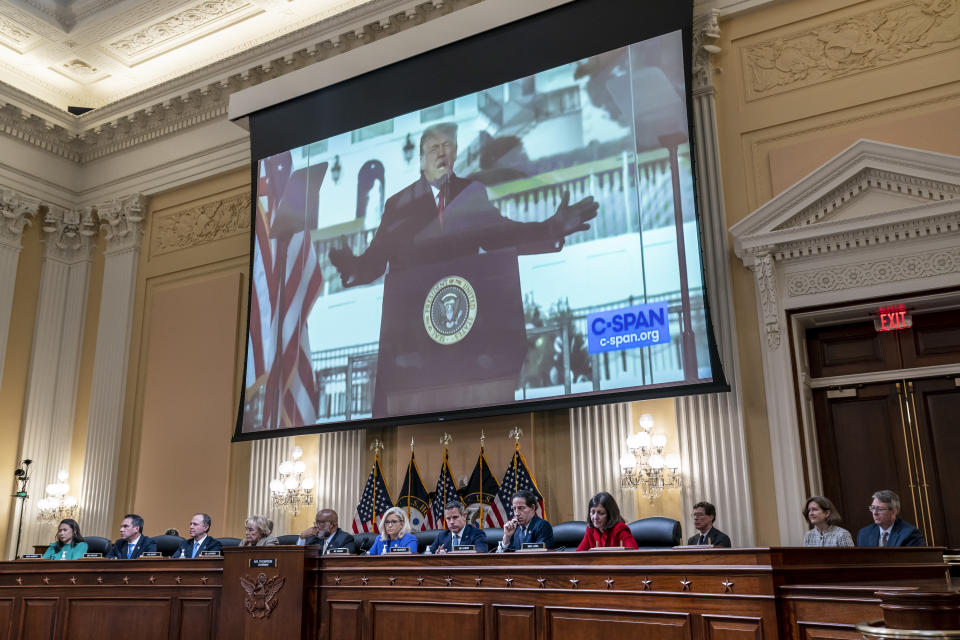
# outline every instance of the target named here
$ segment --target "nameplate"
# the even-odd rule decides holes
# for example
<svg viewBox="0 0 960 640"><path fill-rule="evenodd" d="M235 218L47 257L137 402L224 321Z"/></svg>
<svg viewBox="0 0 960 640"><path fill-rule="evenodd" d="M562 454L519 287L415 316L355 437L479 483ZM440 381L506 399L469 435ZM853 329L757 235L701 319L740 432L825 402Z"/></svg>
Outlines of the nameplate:
<svg viewBox="0 0 960 640"><path fill-rule="evenodd" d="M100 553L86 553L82 555L84 559L102 558L104 554Z"/></svg>
<svg viewBox="0 0 960 640"><path fill-rule="evenodd" d="M529 543L522 543L520 551L526 552L537 551L541 551L546 550L545 543L541 542L531 542Z"/></svg>
<svg viewBox="0 0 960 640"><path fill-rule="evenodd" d="M206 558L213 557L221 557L221 553L218 551L203 551L199 553L199 557L208 557Z"/></svg>
<svg viewBox="0 0 960 640"><path fill-rule="evenodd" d="M158 551L153 551L151 552L143 552L140 557L143 558L162 558L162 553Z"/></svg>
<svg viewBox="0 0 960 640"><path fill-rule="evenodd" d="M41 554L32 553L34 554L22 554L19 559L38 559L43 558Z"/></svg>
<svg viewBox="0 0 960 640"><path fill-rule="evenodd" d="M276 568L276 558L272 558L268 559L249 559L249 568Z"/></svg>
<svg viewBox="0 0 960 640"><path fill-rule="evenodd" d="M599 546L589 549L592 551L622 551L626 549L625 547L621 546Z"/></svg>
<svg viewBox="0 0 960 640"><path fill-rule="evenodd" d="M677 545L671 548L681 550L715 550L713 545L706 544L704 545Z"/></svg>
<svg viewBox="0 0 960 640"><path fill-rule="evenodd" d="M328 549L327 554L348 554L351 552L345 547L340 547L338 548L334 548Z"/></svg>
<svg viewBox="0 0 960 640"><path fill-rule="evenodd" d="M452 553L476 553L476 549L475 545L460 544L462 545L454 545L453 548Z"/></svg>
<svg viewBox="0 0 960 640"><path fill-rule="evenodd" d="M411 551L409 547L402 546L400 547L394 547L390 548L390 554L406 554L410 555Z"/></svg>

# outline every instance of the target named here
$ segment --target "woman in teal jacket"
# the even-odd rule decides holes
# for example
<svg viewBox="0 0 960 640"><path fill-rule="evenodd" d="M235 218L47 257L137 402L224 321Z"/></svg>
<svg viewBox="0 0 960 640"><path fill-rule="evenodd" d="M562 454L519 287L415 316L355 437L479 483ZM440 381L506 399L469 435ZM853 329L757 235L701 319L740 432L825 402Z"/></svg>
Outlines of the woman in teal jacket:
<svg viewBox="0 0 960 640"><path fill-rule="evenodd" d="M58 526L57 540L50 545L43 555L44 559L65 560L81 559L88 549L87 544L80 533L79 525L74 519L63 519Z"/></svg>

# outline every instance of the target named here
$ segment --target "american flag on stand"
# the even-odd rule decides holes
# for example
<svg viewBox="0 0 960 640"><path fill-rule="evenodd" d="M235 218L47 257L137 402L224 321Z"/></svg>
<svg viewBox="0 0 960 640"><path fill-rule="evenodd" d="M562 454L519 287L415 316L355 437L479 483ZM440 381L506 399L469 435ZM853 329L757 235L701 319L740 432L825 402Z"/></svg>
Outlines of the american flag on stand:
<svg viewBox="0 0 960 640"><path fill-rule="evenodd" d="M252 276L250 324L246 388L264 386L264 398L259 429L274 429L279 427L312 425L316 423L318 391L311 363L306 318L322 287L322 275L306 224L306 214L301 218L286 216L282 222L278 215L278 208L292 172L292 158L289 151L269 157L260 163L259 172L253 272Z"/></svg>
<svg viewBox="0 0 960 640"><path fill-rule="evenodd" d="M378 531L377 519L388 509L394 506L388 487L383 477L379 456L376 456L375 461L365 486L355 513L352 525L353 533Z"/></svg>
<svg viewBox="0 0 960 640"><path fill-rule="evenodd" d="M449 467L448 454L444 448L443 461L435 492L431 494L432 506L431 513L433 522L428 522L431 528L446 528L444 516L444 508L447 502L452 500L459 499L457 487L454 481Z"/></svg>
<svg viewBox="0 0 960 640"><path fill-rule="evenodd" d="M512 495L519 490L528 490L534 493L538 499L538 503L535 514L546 519L543 496L539 490L524 457L517 446L501 482L500 486L486 520L487 526L494 527L501 527L513 517L512 504Z"/></svg>

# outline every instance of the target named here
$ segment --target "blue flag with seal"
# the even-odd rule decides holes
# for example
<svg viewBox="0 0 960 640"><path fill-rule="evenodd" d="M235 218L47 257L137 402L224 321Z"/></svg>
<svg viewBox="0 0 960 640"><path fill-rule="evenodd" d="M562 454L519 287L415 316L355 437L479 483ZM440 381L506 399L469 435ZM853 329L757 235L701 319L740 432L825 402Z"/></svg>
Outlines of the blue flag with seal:
<svg viewBox="0 0 960 640"><path fill-rule="evenodd" d="M419 531L429 528L429 495L415 460L414 452L411 450L411 456L397 503L398 507L405 509L412 531Z"/></svg>

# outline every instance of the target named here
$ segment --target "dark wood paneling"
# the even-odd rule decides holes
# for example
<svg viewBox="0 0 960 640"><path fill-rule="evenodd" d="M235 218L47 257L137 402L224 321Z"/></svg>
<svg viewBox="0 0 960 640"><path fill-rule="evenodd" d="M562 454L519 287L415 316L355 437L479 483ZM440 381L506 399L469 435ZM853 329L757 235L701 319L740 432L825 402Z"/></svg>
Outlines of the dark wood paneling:
<svg viewBox="0 0 960 640"><path fill-rule="evenodd" d="M953 378L942 379L917 380L914 385L914 391L917 401L917 415L925 463L931 467L928 471L928 494L924 497L930 500L931 508L935 517L940 513L943 530L936 530L934 544L960 549L960 502L956 498L956 488L960 486L960 467L957 463L957 454L960 450L960 431L957 427L960 410L960 389Z"/></svg>
<svg viewBox="0 0 960 640"><path fill-rule="evenodd" d="M106 637L134 637L140 640L168 640L171 610L171 599L167 597L161 598L66 598L66 620L64 637L74 640L100 640Z"/></svg>
<svg viewBox="0 0 960 640"><path fill-rule="evenodd" d="M666 613L650 611L615 610L591 610L545 607L547 640L583 640L587 638L616 638L620 640L687 640L691 638L690 615L686 613Z"/></svg>
<svg viewBox="0 0 960 640"><path fill-rule="evenodd" d="M763 630L762 619L757 618L728 617L709 615L704 615L703 620L707 640L763 640Z"/></svg>
<svg viewBox="0 0 960 640"><path fill-rule="evenodd" d="M873 371L901 368L898 339L894 332L876 332L871 321L836 327L809 329L806 334L808 359L811 377L824 377L862 373Z"/></svg>
<svg viewBox="0 0 960 640"><path fill-rule="evenodd" d="M13 626L15 602L14 598L0 598L0 640L10 640L13 636Z"/></svg>
<svg viewBox="0 0 960 640"><path fill-rule="evenodd" d="M372 640L422 640L427 629L446 630L453 633L457 640L483 640L484 636L483 605L479 604L455 604L419 602L381 602L373 601L371 605Z"/></svg>
<svg viewBox="0 0 960 640"><path fill-rule="evenodd" d="M336 629L336 637L346 640L362 640L362 603L358 601L328 601L325 623L322 627L321 633L329 633L328 629Z"/></svg>
<svg viewBox="0 0 960 640"><path fill-rule="evenodd" d="M177 636L178 640L203 640L215 637L214 626L217 612L212 599L208 598L182 598L178 600L179 612L179 631Z"/></svg>
<svg viewBox="0 0 960 640"><path fill-rule="evenodd" d="M22 605L22 610L20 628L18 638L22 640L48 640L54 637L54 633L58 598L24 598Z"/></svg>
<svg viewBox="0 0 960 640"><path fill-rule="evenodd" d="M492 605L494 640L512 640L518 638L536 638L536 608L531 605Z"/></svg>
<svg viewBox="0 0 960 640"><path fill-rule="evenodd" d="M914 315L912 329L900 332L901 348L904 368L939 365L960 362L960 309L940 312Z"/></svg>
<svg viewBox="0 0 960 640"><path fill-rule="evenodd" d="M800 640L862 640L862 635L854 629L837 626L826 625L815 623L804 623L800 625Z"/></svg>
<svg viewBox="0 0 960 640"><path fill-rule="evenodd" d="M900 400L895 383L880 383L857 388L857 396L830 399L826 390L813 391L824 493L833 500L843 519L843 525L855 537L858 529L873 522L866 508L871 502L870 496L879 488L888 488L898 492L903 500L903 516L911 519L915 513L913 504L909 499L909 480L900 409Z"/></svg>

